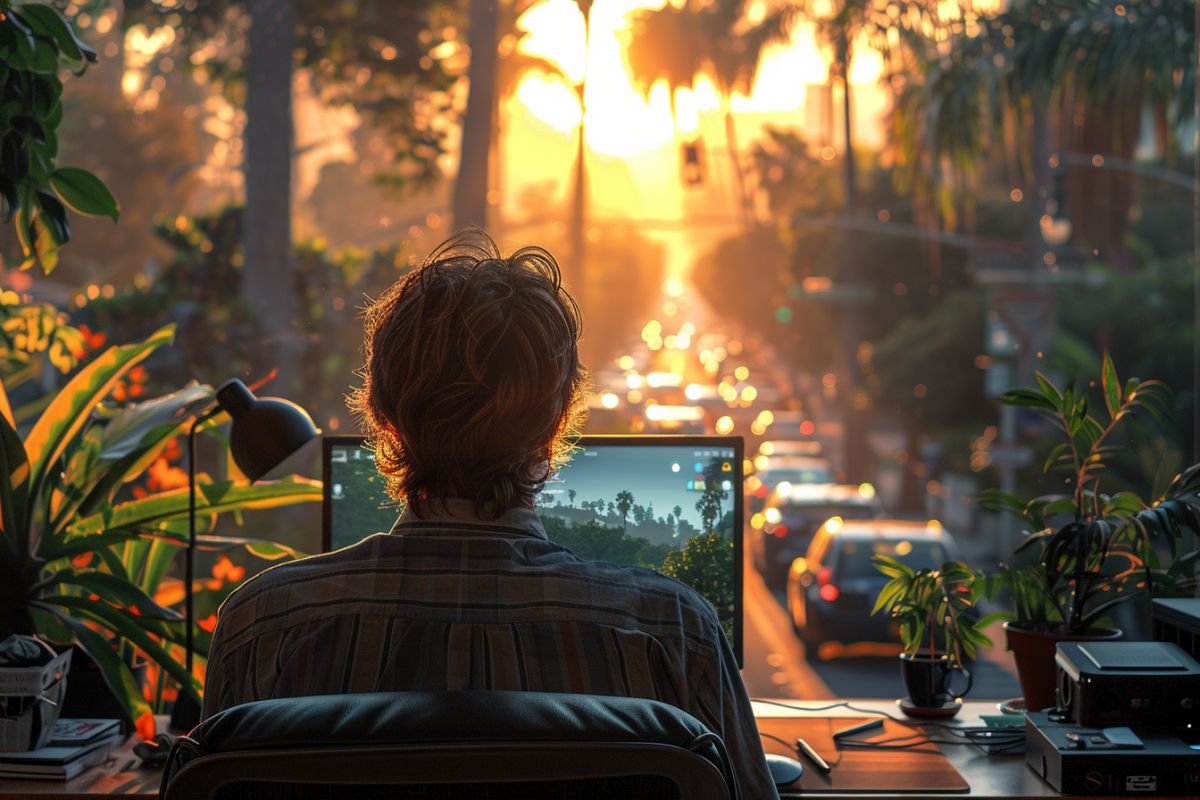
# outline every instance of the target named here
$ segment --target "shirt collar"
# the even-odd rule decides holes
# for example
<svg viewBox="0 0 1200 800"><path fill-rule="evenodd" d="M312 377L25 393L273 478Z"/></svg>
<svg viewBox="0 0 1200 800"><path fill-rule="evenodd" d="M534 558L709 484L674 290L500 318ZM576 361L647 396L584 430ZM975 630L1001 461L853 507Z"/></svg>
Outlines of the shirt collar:
<svg viewBox="0 0 1200 800"><path fill-rule="evenodd" d="M423 517L419 517L407 506L391 530L393 534L404 533L406 528L419 528L443 523L448 526L463 525L506 529L543 539L549 539L535 510L527 507L514 507L495 519L482 518L476 514L471 500L460 498L433 499L426 504Z"/></svg>

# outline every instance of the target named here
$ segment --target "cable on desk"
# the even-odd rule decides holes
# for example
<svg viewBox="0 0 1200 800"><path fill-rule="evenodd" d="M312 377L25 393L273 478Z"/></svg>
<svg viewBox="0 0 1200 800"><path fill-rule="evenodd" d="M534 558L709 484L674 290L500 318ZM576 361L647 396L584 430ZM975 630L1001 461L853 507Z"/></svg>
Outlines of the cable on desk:
<svg viewBox="0 0 1200 800"><path fill-rule="evenodd" d="M865 749L897 750L912 749L930 744L954 746L966 745L973 746L990 755L986 747L991 747L1000 752L1015 748L1024 742L1024 731L1013 729L1011 738L996 732L1005 730L981 726L962 726L933 721L910 720L894 716L885 711L863 708L846 701L813 707L804 707L774 700L755 698L755 702L782 707L796 712L813 713L842 708L873 717L881 717L908 727L927 727L939 728L959 740L935 739L929 736L917 733L907 736L872 742L850 738L837 739L836 745ZM976 742L972 737L984 732L996 734L991 742L984 743ZM921 741L907 741L921 736Z"/></svg>

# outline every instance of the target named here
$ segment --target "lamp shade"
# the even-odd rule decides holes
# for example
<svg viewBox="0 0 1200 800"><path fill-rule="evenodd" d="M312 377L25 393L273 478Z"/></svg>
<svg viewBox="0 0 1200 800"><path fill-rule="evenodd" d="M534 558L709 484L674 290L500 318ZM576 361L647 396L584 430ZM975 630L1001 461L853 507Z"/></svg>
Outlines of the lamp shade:
<svg viewBox="0 0 1200 800"><path fill-rule="evenodd" d="M239 379L232 379L221 386L216 393L217 402L230 416L232 421L229 436L231 454L237 466L251 482L256 481L320 433L305 410L291 401L273 397L257 398Z"/></svg>

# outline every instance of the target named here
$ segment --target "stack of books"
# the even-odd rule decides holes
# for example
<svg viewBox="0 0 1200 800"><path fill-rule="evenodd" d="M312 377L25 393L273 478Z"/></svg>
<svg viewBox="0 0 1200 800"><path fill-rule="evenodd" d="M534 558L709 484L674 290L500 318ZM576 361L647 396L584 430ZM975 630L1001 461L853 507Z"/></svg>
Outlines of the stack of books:
<svg viewBox="0 0 1200 800"><path fill-rule="evenodd" d="M103 762L107 758L110 748L123 740L118 719L61 719L56 722L49 744L45 747L23 752L0 752L0 778L23 779L70 780L92 766Z"/></svg>

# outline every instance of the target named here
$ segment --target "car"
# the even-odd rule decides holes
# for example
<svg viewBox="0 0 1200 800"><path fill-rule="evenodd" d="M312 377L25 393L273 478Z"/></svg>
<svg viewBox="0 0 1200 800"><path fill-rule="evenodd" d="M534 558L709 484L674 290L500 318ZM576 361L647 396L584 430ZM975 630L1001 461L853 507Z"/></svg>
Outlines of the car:
<svg viewBox="0 0 1200 800"><path fill-rule="evenodd" d="M785 484L791 486L806 484L835 484L837 480L836 475L829 461L823 458L803 457L766 457L759 455L754 460L756 471L754 478L747 487L747 508L751 514L762 511L770 494L778 487Z"/></svg>
<svg viewBox="0 0 1200 800"><path fill-rule="evenodd" d="M896 624L885 614L871 614L877 596L888 579L876 569L871 559L875 555L891 555L914 569L935 568L959 556L952 536L936 520L850 519L839 516L827 519L813 538L806 553L792 562L787 575L787 606L796 635L810 648L826 642L897 642L899 634Z"/></svg>
<svg viewBox="0 0 1200 800"><path fill-rule="evenodd" d="M815 533L826 520L835 516L847 519L869 519L883 516L882 508L870 485L808 484L790 484L783 482L768 493L762 510L751 515L748 542L748 546L756 567L770 588L782 589L790 566L795 558L805 553Z"/></svg>

